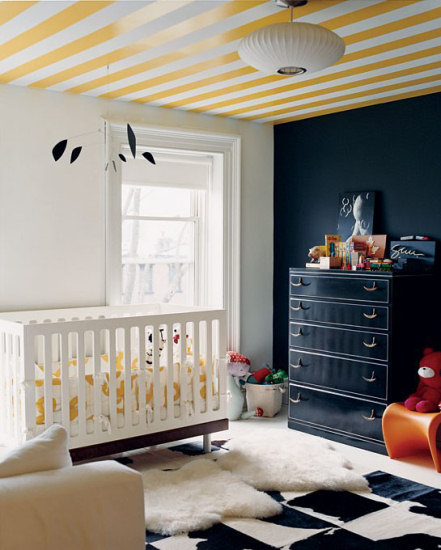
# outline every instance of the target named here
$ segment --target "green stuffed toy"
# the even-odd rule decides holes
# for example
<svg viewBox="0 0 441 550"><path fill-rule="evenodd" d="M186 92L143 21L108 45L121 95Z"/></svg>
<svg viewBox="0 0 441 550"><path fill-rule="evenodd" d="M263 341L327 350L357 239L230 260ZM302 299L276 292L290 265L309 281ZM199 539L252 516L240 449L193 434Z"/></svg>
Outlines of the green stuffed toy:
<svg viewBox="0 0 441 550"><path fill-rule="evenodd" d="M264 380L264 384L282 384L288 376L287 372L282 369L279 369L278 371L267 375Z"/></svg>

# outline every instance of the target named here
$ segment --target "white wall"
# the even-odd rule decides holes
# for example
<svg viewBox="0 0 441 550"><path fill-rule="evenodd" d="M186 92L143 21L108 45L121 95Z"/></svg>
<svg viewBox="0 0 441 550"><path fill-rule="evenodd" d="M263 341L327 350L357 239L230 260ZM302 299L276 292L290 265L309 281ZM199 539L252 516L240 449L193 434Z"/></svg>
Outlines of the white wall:
<svg viewBox="0 0 441 550"><path fill-rule="evenodd" d="M273 128L268 126L199 114L6 85L0 85L0 311L95 305L105 304L105 252L104 145L103 134L94 132L102 127L101 117L137 124L158 125L240 135L242 139L241 351L249 356L255 366L271 361L272 353L273 203ZM60 139L88 134L73 140L61 160L55 163L51 154L52 148ZM68 164L72 146L83 145L81 156L73 165Z"/></svg>

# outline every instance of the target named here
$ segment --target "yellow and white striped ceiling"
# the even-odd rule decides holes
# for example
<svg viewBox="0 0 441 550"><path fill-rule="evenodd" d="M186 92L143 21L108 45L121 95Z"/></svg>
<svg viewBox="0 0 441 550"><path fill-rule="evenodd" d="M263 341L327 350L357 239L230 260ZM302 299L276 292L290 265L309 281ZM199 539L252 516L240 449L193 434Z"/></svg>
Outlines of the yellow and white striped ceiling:
<svg viewBox="0 0 441 550"><path fill-rule="evenodd" d="M320 72L295 77L267 76L244 64L237 54L238 43L242 37L261 26L289 20L289 10L278 8L272 0L199 0L183 1L167 0L145 1L120 0L116 1L0 1L0 82L49 90L88 95L187 110L274 124L441 91L441 0L310 0L308 4L294 10L295 20L321 24L339 34L346 42L346 54L337 64Z"/></svg>

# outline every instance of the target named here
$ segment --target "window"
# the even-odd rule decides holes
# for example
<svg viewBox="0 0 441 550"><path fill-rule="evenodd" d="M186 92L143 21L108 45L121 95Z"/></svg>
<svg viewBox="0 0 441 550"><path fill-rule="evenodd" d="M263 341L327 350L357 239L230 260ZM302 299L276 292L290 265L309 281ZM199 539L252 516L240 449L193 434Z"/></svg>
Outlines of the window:
<svg viewBox="0 0 441 550"><path fill-rule="evenodd" d="M138 127L131 123L136 135L138 155L133 160L127 140L126 125L106 123L108 169L106 186L107 202L107 238L106 296L108 305L167 302L182 305L199 305L227 309L228 327L227 341L230 348L239 347L239 219L240 207L239 164L240 142L238 137L162 128ZM149 164L140 154L147 150L155 156L156 165ZM120 152L128 159L125 163L118 160ZM111 167L116 158L116 171Z"/></svg>
<svg viewBox="0 0 441 550"><path fill-rule="evenodd" d="M210 192L211 164L207 158L187 160L183 163L179 154L165 155L158 152L155 157L165 183L155 184L155 169L150 170L143 159L130 160L122 166L121 220L122 224L121 257L122 275L121 302L127 304L168 302L191 305L203 304L208 291L205 286L208 281L206 276L207 266L204 251L207 224L206 215L208 196ZM181 166L179 181L172 179L177 163ZM138 175L138 181L130 180L134 172ZM191 182L192 187L186 187L185 177ZM216 235L216 239L221 243L222 235ZM221 305L221 299L213 300Z"/></svg>

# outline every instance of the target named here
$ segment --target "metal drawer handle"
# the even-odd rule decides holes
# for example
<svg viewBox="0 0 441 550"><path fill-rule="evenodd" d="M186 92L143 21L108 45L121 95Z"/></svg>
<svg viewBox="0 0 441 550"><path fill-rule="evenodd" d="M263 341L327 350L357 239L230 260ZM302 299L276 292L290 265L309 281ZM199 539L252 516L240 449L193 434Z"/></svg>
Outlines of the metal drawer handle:
<svg viewBox="0 0 441 550"><path fill-rule="evenodd" d="M290 401L295 404L298 404L301 400L301 396L300 392L298 392L297 397L297 399L294 399L290 397Z"/></svg>
<svg viewBox="0 0 441 550"><path fill-rule="evenodd" d="M378 344L375 337L373 337L371 343L367 343L364 341L363 340L363 345L368 348L373 348L377 346Z"/></svg>
<svg viewBox="0 0 441 550"><path fill-rule="evenodd" d="M374 280L372 287L368 287L364 285L363 284L363 288L367 291L373 291L378 290L378 286L377 288L376 283Z"/></svg>
<svg viewBox="0 0 441 550"><path fill-rule="evenodd" d="M294 337L298 337L302 335L302 329L300 328L298 332L299 333L290 333L290 335Z"/></svg>
<svg viewBox="0 0 441 550"><path fill-rule="evenodd" d="M291 310L295 311L299 311L304 309L301 300L298 307L295 307L291 306Z"/></svg>
<svg viewBox="0 0 441 550"><path fill-rule="evenodd" d="M294 364L290 363L290 366L293 368L297 369L302 367L302 363L301 359L299 359L297 364Z"/></svg>
<svg viewBox="0 0 441 550"><path fill-rule="evenodd" d="M375 414L374 408L373 410L372 408L371 415L368 417L367 417L363 415L362 414L362 418L366 420L367 421L372 421L376 419Z"/></svg>
<svg viewBox="0 0 441 550"><path fill-rule="evenodd" d="M373 382L377 380L376 375L375 377L375 373L376 372L372 371L371 378L367 378L363 376L362 375L362 379L366 381L367 382Z"/></svg>
<svg viewBox="0 0 441 550"><path fill-rule="evenodd" d="M375 308L373 308L372 313L373 314L368 314L363 312L363 315L368 319L375 319L378 315Z"/></svg>
<svg viewBox="0 0 441 550"><path fill-rule="evenodd" d="M304 284L301 277L299 277L299 279L298 283L295 283L291 282L291 285L295 287L299 287L303 285Z"/></svg>

